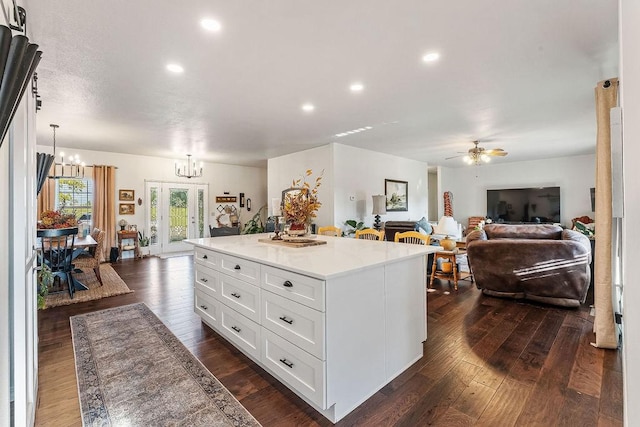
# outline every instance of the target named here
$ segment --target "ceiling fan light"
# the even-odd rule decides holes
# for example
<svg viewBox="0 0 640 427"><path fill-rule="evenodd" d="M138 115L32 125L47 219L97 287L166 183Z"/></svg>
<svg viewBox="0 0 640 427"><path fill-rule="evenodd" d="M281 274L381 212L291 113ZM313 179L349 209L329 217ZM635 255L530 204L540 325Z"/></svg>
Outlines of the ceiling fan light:
<svg viewBox="0 0 640 427"><path fill-rule="evenodd" d="M471 162L471 158L467 155L465 155L462 159L465 163L469 164Z"/></svg>
<svg viewBox="0 0 640 427"><path fill-rule="evenodd" d="M481 160L486 163L490 162L490 157L488 155L484 154L481 155Z"/></svg>

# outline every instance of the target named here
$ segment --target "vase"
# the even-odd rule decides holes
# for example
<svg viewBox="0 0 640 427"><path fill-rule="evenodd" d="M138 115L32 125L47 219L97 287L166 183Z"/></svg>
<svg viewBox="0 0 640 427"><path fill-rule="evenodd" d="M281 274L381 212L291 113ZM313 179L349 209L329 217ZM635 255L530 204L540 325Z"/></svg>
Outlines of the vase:
<svg viewBox="0 0 640 427"><path fill-rule="evenodd" d="M451 251L455 249L456 247L456 241L447 235L445 238L440 240L440 246L441 246L447 251Z"/></svg>
<svg viewBox="0 0 640 427"><path fill-rule="evenodd" d="M287 233L287 234L291 236L296 236L300 237L306 235L308 232L308 228L307 224L293 223L289 226Z"/></svg>

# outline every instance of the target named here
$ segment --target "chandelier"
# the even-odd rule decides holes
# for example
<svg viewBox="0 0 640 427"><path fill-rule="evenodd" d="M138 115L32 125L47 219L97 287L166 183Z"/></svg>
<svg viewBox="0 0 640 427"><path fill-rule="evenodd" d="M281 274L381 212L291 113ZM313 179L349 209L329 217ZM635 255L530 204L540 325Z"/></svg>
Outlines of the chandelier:
<svg viewBox="0 0 640 427"><path fill-rule="evenodd" d="M79 155L73 155L68 158L66 164L64 152L60 152L60 162L56 162L56 130L60 126L56 124L49 124L53 131L53 175L50 175L49 178L56 179L81 179L85 177L85 162L81 162Z"/></svg>
<svg viewBox="0 0 640 427"><path fill-rule="evenodd" d="M189 154L187 154L187 159L186 163L179 165L177 160L175 163L175 175L179 177L189 178L197 178L202 176L202 165L201 163L199 170L196 166L196 161L191 159L192 156Z"/></svg>

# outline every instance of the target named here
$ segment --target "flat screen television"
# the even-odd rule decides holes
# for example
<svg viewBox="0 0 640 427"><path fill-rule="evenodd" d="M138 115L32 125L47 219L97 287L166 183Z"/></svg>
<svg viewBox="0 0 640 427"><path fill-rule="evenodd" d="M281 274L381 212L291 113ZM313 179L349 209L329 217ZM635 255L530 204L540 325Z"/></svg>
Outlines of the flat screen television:
<svg viewBox="0 0 640 427"><path fill-rule="evenodd" d="M535 188L524 188L487 190L487 218L491 218L494 222L505 223L560 223L560 187L537 187Z"/></svg>

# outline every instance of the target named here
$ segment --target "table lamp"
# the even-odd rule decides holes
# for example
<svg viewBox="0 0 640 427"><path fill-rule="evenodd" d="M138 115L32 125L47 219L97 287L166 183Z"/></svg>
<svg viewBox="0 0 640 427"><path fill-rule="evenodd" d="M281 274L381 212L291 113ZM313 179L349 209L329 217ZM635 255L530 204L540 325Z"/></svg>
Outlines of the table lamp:
<svg viewBox="0 0 640 427"><path fill-rule="evenodd" d="M386 195L373 195L373 206L372 213L375 217L374 227L378 232L381 227L380 219L380 215L386 214Z"/></svg>
<svg viewBox="0 0 640 427"><path fill-rule="evenodd" d="M456 241L450 237L453 236L457 236L458 232L458 225L454 218L449 216L444 216L440 218L438 223L434 229L434 234L441 234L446 236L445 238L440 240L440 244L445 250L450 251L456 248Z"/></svg>

